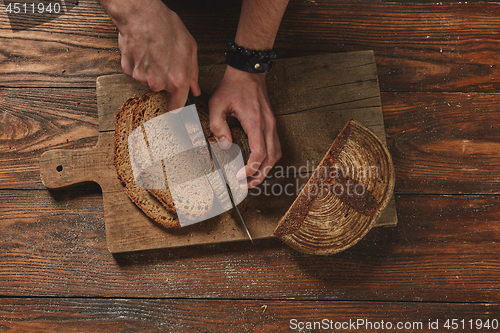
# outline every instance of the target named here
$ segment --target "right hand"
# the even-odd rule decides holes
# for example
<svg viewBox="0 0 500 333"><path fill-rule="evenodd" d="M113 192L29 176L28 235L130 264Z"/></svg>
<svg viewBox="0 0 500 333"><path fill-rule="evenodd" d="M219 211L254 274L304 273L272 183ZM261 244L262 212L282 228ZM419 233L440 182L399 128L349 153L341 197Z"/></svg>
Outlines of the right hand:
<svg viewBox="0 0 500 333"><path fill-rule="evenodd" d="M209 103L210 117L210 129L220 142L232 142L231 132L226 120L226 116L234 116L239 120L248 137L249 147L251 151L247 165L236 173L237 180L246 179L246 182L240 185L253 188L262 182L274 165L281 157L282 153L276 126L276 121L269 102L264 74L249 73L227 66L224 76L211 98Z"/></svg>
<svg viewBox="0 0 500 333"><path fill-rule="evenodd" d="M117 17L112 17L119 31L118 44L121 51L121 63L124 73L141 83L148 86L154 91L167 90L167 109L171 111L183 107L186 102L190 87L195 97L201 93L198 82L197 44L177 14L172 11L159 0L148 0L136 1L121 1L122 14Z"/></svg>

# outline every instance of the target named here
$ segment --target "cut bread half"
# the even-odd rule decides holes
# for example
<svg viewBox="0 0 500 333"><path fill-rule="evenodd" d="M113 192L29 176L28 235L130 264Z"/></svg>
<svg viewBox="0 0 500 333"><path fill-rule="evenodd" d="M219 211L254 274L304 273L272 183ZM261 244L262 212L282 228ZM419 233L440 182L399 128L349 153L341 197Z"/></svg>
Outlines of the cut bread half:
<svg viewBox="0 0 500 333"><path fill-rule="evenodd" d="M327 255L342 251L352 246L364 237L378 219L390 200L394 189L395 177L393 162L387 148L373 132L358 122L351 120L344 127L311 177L289 209L279 222L274 234L295 250L308 254Z"/></svg>

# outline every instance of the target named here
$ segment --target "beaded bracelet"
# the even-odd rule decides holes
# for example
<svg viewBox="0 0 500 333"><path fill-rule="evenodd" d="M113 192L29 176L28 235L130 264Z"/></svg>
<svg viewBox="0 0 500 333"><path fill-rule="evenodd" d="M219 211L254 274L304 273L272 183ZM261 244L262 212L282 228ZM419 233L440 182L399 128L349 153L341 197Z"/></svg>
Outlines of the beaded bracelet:
<svg viewBox="0 0 500 333"><path fill-rule="evenodd" d="M226 64L234 68L251 73L267 73L274 67L274 60L277 56L274 51L265 52L263 51L255 51L238 46L234 41L228 41L228 51L226 54Z"/></svg>

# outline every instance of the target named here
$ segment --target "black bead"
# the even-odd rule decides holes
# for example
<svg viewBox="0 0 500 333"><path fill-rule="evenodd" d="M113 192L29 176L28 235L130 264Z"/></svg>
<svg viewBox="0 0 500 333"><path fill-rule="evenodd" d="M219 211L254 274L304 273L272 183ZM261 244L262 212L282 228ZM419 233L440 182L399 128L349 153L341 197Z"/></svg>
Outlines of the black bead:
<svg viewBox="0 0 500 333"><path fill-rule="evenodd" d="M263 52L258 52L258 58L260 59L264 59L264 57L265 53Z"/></svg>
<svg viewBox="0 0 500 333"><path fill-rule="evenodd" d="M229 45L229 49L232 51L236 51L237 47L235 43L230 43Z"/></svg>
<svg viewBox="0 0 500 333"><path fill-rule="evenodd" d="M248 49L245 49L244 54L244 55L248 57L252 55L252 51Z"/></svg>
<svg viewBox="0 0 500 333"><path fill-rule="evenodd" d="M237 47L238 52L243 53L244 52L244 48L240 46Z"/></svg>

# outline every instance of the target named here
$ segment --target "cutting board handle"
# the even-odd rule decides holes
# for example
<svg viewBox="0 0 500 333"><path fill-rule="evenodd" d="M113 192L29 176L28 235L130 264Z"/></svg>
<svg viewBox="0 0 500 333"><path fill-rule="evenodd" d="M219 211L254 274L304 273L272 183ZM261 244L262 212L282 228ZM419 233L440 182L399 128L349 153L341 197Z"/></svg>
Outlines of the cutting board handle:
<svg viewBox="0 0 500 333"><path fill-rule="evenodd" d="M103 161L109 161L108 153L101 147L96 147L74 150L60 149L48 151L42 154L40 162L40 173L43 184L50 189L59 189L86 182L99 182L103 170L97 170L102 169Z"/></svg>

